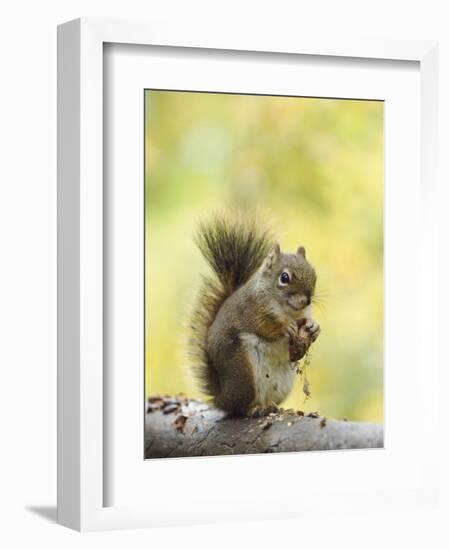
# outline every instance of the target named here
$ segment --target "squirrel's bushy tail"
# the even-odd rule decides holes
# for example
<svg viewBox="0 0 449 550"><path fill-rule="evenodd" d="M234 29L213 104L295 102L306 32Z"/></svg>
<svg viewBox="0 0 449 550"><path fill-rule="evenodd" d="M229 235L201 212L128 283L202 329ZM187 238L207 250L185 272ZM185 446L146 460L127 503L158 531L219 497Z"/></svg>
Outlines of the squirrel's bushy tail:
<svg viewBox="0 0 449 550"><path fill-rule="evenodd" d="M207 351L207 337L209 329L224 301L236 290L248 281L258 268L267 254L272 244L272 240L268 231L261 231L255 222L216 216L208 222L201 224L195 238L197 245L214 273L212 277L204 277L198 301L192 317L191 325L190 352L193 362L193 370L202 391L208 395L213 396L217 395L219 388L219 383L217 375L209 359Z"/></svg>

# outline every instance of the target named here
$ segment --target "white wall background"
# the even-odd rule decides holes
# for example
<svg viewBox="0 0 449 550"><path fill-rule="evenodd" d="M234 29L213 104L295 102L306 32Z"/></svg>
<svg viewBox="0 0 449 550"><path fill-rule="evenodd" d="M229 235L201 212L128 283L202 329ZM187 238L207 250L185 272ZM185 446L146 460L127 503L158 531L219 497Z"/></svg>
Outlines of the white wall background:
<svg viewBox="0 0 449 550"><path fill-rule="evenodd" d="M448 475L443 471L442 509L414 515L397 513L394 517L388 516L316 519L233 526L178 528L169 530L79 534L55 525L56 479L56 96L56 25L79 16L110 17L132 19L157 19L169 26L171 18L180 18L187 25L205 25L214 21L229 26L230 35L236 20L248 26L248 33L254 25L265 27L268 34L273 26L295 34L312 27L318 34L355 32L369 35L422 37L441 39L442 64L449 65L448 17L444 14L444 1L361 1L245 0L208 1L92 0L39 1L17 0L1 6L0 123L0 364L1 372L0 419L0 546L7 549L24 547L71 548L123 547L208 548L259 547L263 548L318 547L379 549L383 546L409 548L448 548L449 536L445 521L448 516ZM443 180L448 182L444 151L448 151L448 105L440 110ZM445 391L449 377L442 372L441 416L448 419ZM447 70L441 82L441 94L449 97ZM443 188L442 210L448 203L448 190ZM442 280L449 280L445 262ZM443 231L448 234L448 223L445 215ZM442 299L448 305L446 290ZM447 443L442 450L447 454Z"/></svg>

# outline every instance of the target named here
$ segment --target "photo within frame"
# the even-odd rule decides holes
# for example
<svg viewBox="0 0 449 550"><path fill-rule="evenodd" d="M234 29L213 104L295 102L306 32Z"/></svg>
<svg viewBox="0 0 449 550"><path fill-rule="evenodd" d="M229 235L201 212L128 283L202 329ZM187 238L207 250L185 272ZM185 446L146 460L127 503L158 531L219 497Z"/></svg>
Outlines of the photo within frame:
<svg viewBox="0 0 449 550"><path fill-rule="evenodd" d="M383 369L384 290L383 285L384 109L383 101L230 94L186 91L145 90L145 458L158 458L382 447L384 414Z"/></svg>

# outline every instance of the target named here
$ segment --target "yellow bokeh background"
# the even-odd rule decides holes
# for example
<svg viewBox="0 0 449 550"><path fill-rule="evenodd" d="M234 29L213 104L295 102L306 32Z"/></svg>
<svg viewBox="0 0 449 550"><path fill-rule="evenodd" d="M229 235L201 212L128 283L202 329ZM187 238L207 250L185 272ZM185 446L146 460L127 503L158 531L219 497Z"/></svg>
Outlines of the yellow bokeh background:
<svg viewBox="0 0 449 550"><path fill-rule="evenodd" d="M201 275L207 273L207 267L192 239L199 222L214 212L242 212L268 225L277 236L283 250L294 251L301 243L318 274L317 293L314 315L321 325L322 333L312 349L308 375L313 396L305 402L299 379L285 406L319 413L328 417L383 422L383 102L370 101L159 91L148 91L145 97L145 116L146 254L145 269L146 393L170 394L183 392L192 397L201 397L190 374L187 347L189 317L199 289Z"/></svg>

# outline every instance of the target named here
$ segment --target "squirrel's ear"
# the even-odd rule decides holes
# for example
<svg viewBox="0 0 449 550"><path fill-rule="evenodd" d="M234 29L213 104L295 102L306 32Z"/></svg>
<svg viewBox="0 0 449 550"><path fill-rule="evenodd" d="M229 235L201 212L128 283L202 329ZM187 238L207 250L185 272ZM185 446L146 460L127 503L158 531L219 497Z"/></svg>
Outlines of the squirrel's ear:
<svg viewBox="0 0 449 550"><path fill-rule="evenodd" d="M306 257L306 252L304 247L303 246L299 246L297 250L297 255L301 255L305 260Z"/></svg>
<svg viewBox="0 0 449 550"><path fill-rule="evenodd" d="M271 270L274 265L278 262L280 255L280 247L278 243L276 243L272 248L266 257L263 263L263 270L266 271Z"/></svg>

